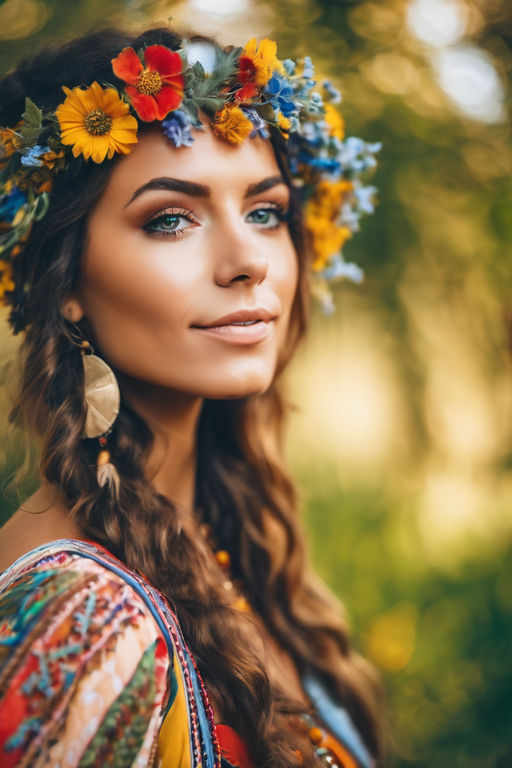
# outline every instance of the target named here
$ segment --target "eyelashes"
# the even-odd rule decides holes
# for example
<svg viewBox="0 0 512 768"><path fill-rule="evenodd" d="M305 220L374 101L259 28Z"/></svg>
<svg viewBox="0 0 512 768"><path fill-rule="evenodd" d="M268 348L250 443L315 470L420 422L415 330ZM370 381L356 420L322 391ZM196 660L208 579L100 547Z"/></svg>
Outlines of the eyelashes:
<svg viewBox="0 0 512 768"><path fill-rule="evenodd" d="M151 235L157 234L162 237L175 238L192 226L196 226L200 223L193 212L189 210L180 208L171 208L146 222L143 226L144 231ZM180 225L180 221L188 222L186 225Z"/></svg>
<svg viewBox="0 0 512 768"><path fill-rule="evenodd" d="M148 235L153 236L175 239L182 236L188 230L201 224L199 220L191 210L173 207L148 220L142 228ZM259 230L276 230L289 219L289 212L287 208L275 203L267 203L251 210L245 216L245 221L256 226Z"/></svg>
<svg viewBox="0 0 512 768"><path fill-rule="evenodd" d="M246 219L251 218L251 222L260 226L260 228L267 229L277 229L280 225L282 223L288 220L288 211L284 207L277 204L268 204L252 210L246 215Z"/></svg>

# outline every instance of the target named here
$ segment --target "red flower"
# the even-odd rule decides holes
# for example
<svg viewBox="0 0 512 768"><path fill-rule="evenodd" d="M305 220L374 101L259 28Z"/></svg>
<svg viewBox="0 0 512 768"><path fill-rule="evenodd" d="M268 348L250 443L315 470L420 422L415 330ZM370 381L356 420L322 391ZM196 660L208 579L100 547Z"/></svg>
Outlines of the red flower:
<svg viewBox="0 0 512 768"><path fill-rule="evenodd" d="M235 99L239 102L250 102L268 82L274 70L281 71L283 67L276 57L276 43L268 39L263 39L258 46L256 39L252 38L246 45L239 59L238 81L243 85L235 94Z"/></svg>
<svg viewBox="0 0 512 768"><path fill-rule="evenodd" d="M243 85L235 92L235 100L240 103L248 103L258 94L259 88L256 82L256 68L254 60L251 57L242 55L239 59L239 67L238 76L239 82Z"/></svg>
<svg viewBox="0 0 512 768"><path fill-rule="evenodd" d="M125 89L136 112L143 121L163 120L171 111L178 108L182 100L184 87L184 80L182 72L182 61L179 54L163 46L157 45L150 45L144 51L144 66L135 52L131 47L124 48L118 56L112 60L113 71L116 76L127 83Z"/></svg>

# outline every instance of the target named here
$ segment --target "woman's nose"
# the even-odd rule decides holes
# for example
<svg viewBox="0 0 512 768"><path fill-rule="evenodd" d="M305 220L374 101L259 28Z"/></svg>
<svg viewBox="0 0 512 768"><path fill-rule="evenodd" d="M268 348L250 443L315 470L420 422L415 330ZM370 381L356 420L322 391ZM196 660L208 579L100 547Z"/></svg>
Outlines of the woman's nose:
<svg viewBox="0 0 512 768"><path fill-rule="evenodd" d="M218 285L227 286L237 281L243 281L247 284L259 284L265 279L269 265L268 245L263 236L237 216L233 216L218 232L218 241L215 246L216 259L215 272L215 281Z"/></svg>

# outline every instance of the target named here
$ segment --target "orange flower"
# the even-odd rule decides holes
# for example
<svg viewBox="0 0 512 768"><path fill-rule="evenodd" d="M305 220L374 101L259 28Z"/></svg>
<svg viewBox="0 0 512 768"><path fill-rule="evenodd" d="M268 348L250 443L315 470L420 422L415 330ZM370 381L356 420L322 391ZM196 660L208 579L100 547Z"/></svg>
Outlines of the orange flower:
<svg viewBox="0 0 512 768"><path fill-rule="evenodd" d="M13 292L15 288L12 265L7 261L2 259L0 262L0 304L7 304L7 300L5 294L9 292Z"/></svg>
<svg viewBox="0 0 512 768"><path fill-rule="evenodd" d="M52 170L58 161L64 158L64 150L60 150L56 153L53 149L41 155L41 159L46 167L50 170Z"/></svg>
<svg viewBox="0 0 512 768"><path fill-rule="evenodd" d="M127 84L125 89L136 112L143 121L163 120L170 112L178 108L183 98L184 82L182 61L179 54L161 45L150 45L144 51L144 66L135 52L131 47L124 48L118 56L112 60L112 67L115 75Z"/></svg>
<svg viewBox="0 0 512 768"><path fill-rule="evenodd" d="M0 161L2 168L5 163L19 147L21 143L19 138L14 130L10 128L0 128Z"/></svg>
<svg viewBox="0 0 512 768"><path fill-rule="evenodd" d="M254 126L250 120L245 114L241 108L234 104L229 103L220 111L216 113L212 126L216 135L228 142L232 144L240 144L247 138L252 131Z"/></svg>
<svg viewBox="0 0 512 768"><path fill-rule="evenodd" d="M40 185L37 189L37 194L39 195L43 193L44 192L50 193L52 188L52 181L53 180L49 179L40 184Z"/></svg>

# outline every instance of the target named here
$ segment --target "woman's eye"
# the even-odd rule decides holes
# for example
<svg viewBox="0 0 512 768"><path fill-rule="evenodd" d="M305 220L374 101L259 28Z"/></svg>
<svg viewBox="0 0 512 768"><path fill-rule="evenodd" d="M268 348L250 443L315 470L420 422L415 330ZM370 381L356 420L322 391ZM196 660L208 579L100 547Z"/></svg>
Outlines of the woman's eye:
<svg viewBox="0 0 512 768"><path fill-rule="evenodd" d="M143 228L147 233L158 233L164 236L169 236L174 237L183 232L195 224L190 215L186 215L185 213L169 212L156 217L145 224Z"/></svg>
<svg viewBox="0 0 512 768"><path fill-rule="evenodd" d="M280 208L262 208L251 211L247 216L247 221L258 225L263 228L270 229L277 228L285 218L285 212Z"/></svg>

